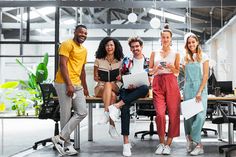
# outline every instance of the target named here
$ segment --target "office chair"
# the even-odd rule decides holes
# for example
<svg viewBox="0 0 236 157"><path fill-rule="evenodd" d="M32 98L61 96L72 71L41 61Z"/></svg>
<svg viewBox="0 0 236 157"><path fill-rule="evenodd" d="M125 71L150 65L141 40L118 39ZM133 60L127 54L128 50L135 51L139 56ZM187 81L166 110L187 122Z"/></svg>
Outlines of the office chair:
<svg viewBox="0 0 236 157"><path fill-rule="evenodd" d="M221 113L222 115L218 117L214 118L213 117L212 123L215 124L232 123L234 124L234 128L232 129L236 130L236 116L234 115L230 115L229 112L227 116L226 112L222 109L221 104L225 105L229 105L233 103L234 102L228 101L217 101L216 104L217 102L217 107ZM234 150L236 150L236 144L228 144L220 146L219 147L219 152L222 153L225 151L225 156L228 157L230 156L230 152ZM226 150L223 149L227 148L226 149Z"/></svg>
<svg viewBox="0 0 236 157"><path fill-rule="evenodd" d="M151 121L149 126L149 130L136 132L134 136L137 137L138 134L142 134L141 136L141 140L144 140L144 136L148 135L153 136L155 134L157 134L157 131L154 131L154 123L153 125L154 116L156 116L156 112L153 105L149 104L137 104L137 110L136 112L139 117L139 115L146 116L150 117L150 121Z"/></svg>
<svg viewBox="0 0 236 157"><path fill-rule="evenodd" d="M59 128L58 121L60 121L60 111L59 113L60 108L58 100L55 100L52 98L57 96L57 95L56 91L53 85L54 84L49 83L45 83L43 84L39 84L42 94L43 102L39 115L39 119L51 119L55 121L54 133L54 137L55 136L59 134ZM35 142L33 149L36 150L39 144L42 143L43 146L45 146L47 142L52 142L51 137L46 139L45 139Z"/></svg>
<svg viewBox="0 0 236 157"><path fill-rule="evenodd" d="M207 111L207 116L206 114L207 118L205 118L212 121L213 117L213 113L216 111L216 107L215 106L210 104L209 106L208 104ZM202 128L202 130L201 130L204 134L204 136L208 136L208 131L210 131L214 132L215 135L219 134L217 132L217 130L209 128Z"/></svg>

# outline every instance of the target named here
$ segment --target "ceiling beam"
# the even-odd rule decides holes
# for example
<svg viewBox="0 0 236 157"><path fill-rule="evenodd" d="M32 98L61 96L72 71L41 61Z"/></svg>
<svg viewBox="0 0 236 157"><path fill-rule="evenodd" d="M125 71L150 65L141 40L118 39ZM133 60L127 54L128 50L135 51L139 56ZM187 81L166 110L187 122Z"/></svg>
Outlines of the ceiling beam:
<svg viewBox="0 0 236 157"><path fill-rule="evenodd" d="M153 1L70 1L59 0L55 1L14 1L10 4L9 1L0 1L0 6L3 7L33 7L54 6L61 7L59 6L66 7L84 7L105 8L153 8L154 6ZM204 8L219 7L221 6L221 0L199 0L195 1L191 0L191 8ZM188 6L188 1L157 1L155 5L159 8L187 8ZM236 7L236 1L234 0L224 0L222 3L223 3L222 7Z"/></svg>
<svg viewBox="0 0 236 157"><path fill-rule="evenodd" d="M144 23L140 24L134 23L136 24L131 23L125 24L89 24L83 23L90 29L127 29L152 29L152 28L149 23L143 24ZM54 25L49 25L49 23L31 23L31 29L42 28L54 28ZM5 29L19 29L20 27L20 23L2 23L2 28ZM172 29L184 29L188 28L187 24L183 23L175 23L169 22L171 30ZM192 28L204 28L209 27L210 29L211 25L208 23L201 23L195 24L193 23L191 24ZM71 25L67 25L63 24L60 26L63 28L71 28ZM74 27L73 25L72 29Z"/></svg>

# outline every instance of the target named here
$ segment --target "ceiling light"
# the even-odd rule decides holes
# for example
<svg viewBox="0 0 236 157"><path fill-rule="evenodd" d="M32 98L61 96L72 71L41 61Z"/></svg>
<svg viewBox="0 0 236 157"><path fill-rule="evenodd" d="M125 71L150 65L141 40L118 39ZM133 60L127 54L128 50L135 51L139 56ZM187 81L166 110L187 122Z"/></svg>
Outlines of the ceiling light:
<svg viewBox="0 0 236 157"><path fill-rule="evenodd" d="M155 9L151 9L150 8L149 13L162 17L164 16L166 18L173 19L171 20L176 20L181 22L185 22L185 17L183 16L181 16L174 14L166 12L161 12L163 11Z"/></svg>
<svg viewBox="0 0 236 157"><path fill-rule="evenodd" d="M159 28L160 26L160 19L156 17L155 17L151 19L150 24L152 28Z"/></svg>
<svg viewBox="0 0 236 157"><path fill-rule="evenodd" d="M132 12L132 13L129 14L128 17L129 22L135 23L137 20L137 15L136 14Z"/></svg>

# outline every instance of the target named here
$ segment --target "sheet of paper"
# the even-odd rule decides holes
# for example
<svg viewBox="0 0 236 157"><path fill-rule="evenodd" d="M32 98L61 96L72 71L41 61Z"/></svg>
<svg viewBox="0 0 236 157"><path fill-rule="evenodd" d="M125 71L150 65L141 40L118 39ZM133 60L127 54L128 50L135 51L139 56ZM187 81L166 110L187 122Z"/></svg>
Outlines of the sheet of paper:
<svg viewBox="0 0 236 157"><path fill-rule="evenodd" d="M124 75L122 76L123 82L123 88L126 88L127 89L129 85L133 84L134 86L138 87L142 85L146 85L149 86L149 81L147 72L142 72L138 73L126 75Z"/></svg>
<svg viewBox="0 0 236 157"><path fill-rule="evenodd" d="M197 103L195 99L195 98L191 99L190 99L182 102L181 104L181 108L182 114L186 120L192 117L198 113L202 111L203 111L203 107L202 102Z"/></svg>

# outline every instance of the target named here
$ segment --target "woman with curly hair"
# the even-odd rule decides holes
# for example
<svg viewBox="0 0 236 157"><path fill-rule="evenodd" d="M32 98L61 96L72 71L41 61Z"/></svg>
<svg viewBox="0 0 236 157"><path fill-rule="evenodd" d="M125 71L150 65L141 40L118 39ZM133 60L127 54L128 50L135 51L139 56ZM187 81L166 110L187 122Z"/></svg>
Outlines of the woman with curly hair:
<svg viewBox="0 0 236 157"><path fill-rule="evenodd" d="M119 136L119 135L116 130L114 121L112 121L109 117L109 112L108 107L116 102L118 92L121 85L120 79L120 75L118 75L115 79L115 81L103 81L99 76L99 70L111 71L112 70L121 68L122 60L124 56L123 54L123 50L120 43L117 39L110 37L106 37L102 39L96 52L96 59L94 65L94 80L98 83L95 87L95 96L97 97L101 97L104 103L104 115L100 121L99 123L102 124L110 123L109 128L109 133L112 138L115 138Z"/></svg>

